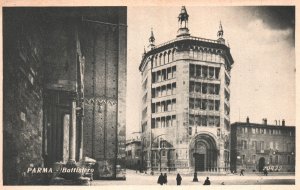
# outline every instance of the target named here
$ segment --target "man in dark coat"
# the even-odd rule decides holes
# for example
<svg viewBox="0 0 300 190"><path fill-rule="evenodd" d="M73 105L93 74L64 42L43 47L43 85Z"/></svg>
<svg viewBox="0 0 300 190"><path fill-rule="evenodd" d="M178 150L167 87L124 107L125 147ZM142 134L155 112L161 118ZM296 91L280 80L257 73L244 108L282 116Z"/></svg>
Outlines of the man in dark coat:
<svg viewBox="0 0 300 190"><path fill-rule="evenodd" d="M157 182L158 184L163 185L164 183L164 177L162 173L161 173L159 177Z"/></svg>
<svg viewBox="0 0 300 190"><path fill-rule="evenodd" d="M167 174L165 172L164 177L164 184L166 184L167 186L167 181L168 183L167 178Z"/></svg>
<svg viewBox="0 0 300 190"><path fill-rule="evenodd" d="M210 177L207 177L203 185L210 185L211 184L209 178Z"/></svg>
<svg viewBox="0 0 300 190"><path fill-rule="evenodd" d="M265 176L269 175L268 174L268 172L266 168L265 167L263 171Z"/></svg>
<svg viewBox="0 0 300 190"><path fill-rule="evenodd" d="M244 171L246 170L242 169L241 168L240 176L244 176Z"/></svg>
<svg viewBox="0 0 300 190"><path fill-rule="evenodd" d="M177 183L177 185L181 185L182 178L178 172L176 179Z"/></svg>

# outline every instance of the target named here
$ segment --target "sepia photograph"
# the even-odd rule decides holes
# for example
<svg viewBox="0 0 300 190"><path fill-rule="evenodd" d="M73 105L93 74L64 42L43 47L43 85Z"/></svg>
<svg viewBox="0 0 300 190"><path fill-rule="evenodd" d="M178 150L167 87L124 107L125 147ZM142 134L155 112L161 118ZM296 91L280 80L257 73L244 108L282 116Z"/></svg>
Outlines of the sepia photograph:
<svg viewBox="0 0 300 190"><path fill-rule="evenodd" d="M137 76L140 75L140 101L136 101L136 90L127 92L127 104L134 104L130 110L134 113L127 114L126 146L127 180L136 179L134 170L140 170L141 184L155 184L155 179L159 184L196 185L201 184L224 185L295 184L295 61L295 6L254 6L216 7L180 6L178 7L128 7L128 55L129 59L128 74L136 76L128 79L128 87L136 85ZM137 54L135 50L145 48L142 56ZM147 176L155 175L151 180Z"/></svg>
<svg viewBox="0 0 300 190"><path fill-rule="evenodd" d="M296 186L296 52L295 5L223 6L192 5L183 3L170 6L136 6L132 5L106 6L54 6L50 7L12 6L2 7L3 73L3 107L2 179L4 186L45 185L76 186L149 185L153 187L168 186L239 185L287 185Z"/></svg>
<svg viewBox="0 0 300 190"><path fill-rule="evenodd" d="M92 7L58 8L10 7L3 9L3 23L4 59L3 74L4 78L3 91L4 96L3 107L3 179L4 185L73 185L90 184L91 180L104 179L109 180L116 179L125 180L126 104L126 87L127 7Z"/></svg>

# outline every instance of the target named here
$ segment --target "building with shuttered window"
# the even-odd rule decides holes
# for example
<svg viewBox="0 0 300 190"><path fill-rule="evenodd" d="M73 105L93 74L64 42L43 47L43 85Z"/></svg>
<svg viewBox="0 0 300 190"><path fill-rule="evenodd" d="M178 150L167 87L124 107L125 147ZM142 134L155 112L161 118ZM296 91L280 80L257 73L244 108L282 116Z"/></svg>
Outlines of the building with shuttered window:
<svg viewBox="0 0 300 190"><path fill-rule="evenodd" d="M236 122L231 125L231 171L238 171L242 169L246 169L248 171L261 171L265 168L270 171L279 172L279 171L290 172L295 172L295 126L286 126L284 119L280 125L280 120L277 120L275 125L267 124L267 119L263 119L263 124L250 123L248 117L246 122Z"/></svg>

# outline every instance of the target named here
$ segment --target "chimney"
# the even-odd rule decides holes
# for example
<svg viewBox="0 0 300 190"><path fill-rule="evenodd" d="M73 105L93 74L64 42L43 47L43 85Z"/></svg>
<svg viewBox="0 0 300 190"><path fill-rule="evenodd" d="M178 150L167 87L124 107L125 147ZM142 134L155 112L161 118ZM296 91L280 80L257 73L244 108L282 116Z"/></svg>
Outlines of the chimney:
<svg viewBox="0 0 300 190"><path fill-rule="evenodd" d="M282 126L285 126L285 120L283 118L282 122Z"/></svg>
<svg viewBox="0 0 300 190"><path fill-rule="evenodd" d="M277 127L277 120L275 120L275 123Z"/></svg>
<svg viewBox="0 0 300 190"><path fill-rule="evenodd" d="M247 123L249 123L249 117L247 115L246 122Z"/></svg>

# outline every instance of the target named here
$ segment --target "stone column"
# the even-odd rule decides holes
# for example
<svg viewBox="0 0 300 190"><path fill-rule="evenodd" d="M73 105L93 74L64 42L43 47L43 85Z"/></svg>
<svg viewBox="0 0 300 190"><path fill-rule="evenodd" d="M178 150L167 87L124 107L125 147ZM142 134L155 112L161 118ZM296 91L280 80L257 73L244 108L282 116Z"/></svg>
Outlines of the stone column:
<svg viewBox="0 0 300 190"><path fill-rule="evenodd" d="M216 68L214 67L213 66L214 70L214 73L213 78L216 79L216 71L215 73Z"/></svg>
<svg viewBox="0 0 300 190"><path fill-rule="evenodd" d="M220 161L219 162L220 172L223 172L225 167L224 156L224 148L221 148L220 151Z"/></svg>
<svg viewBox="0 0 300 190"><path fill-rule="evenodd" d="M203 74L203 68L201 64L200 66L200 78L202 78Z"/></svg>
<svg viewBox="0 0 300 190"><path fill-rule="evenodd" d="M74 161L75 163L76 147L76 101L74 100L72 100L71 105L71 116L70 129L69 136L70 134L69 147L69 161Z"/></svg>
<svg viewBox="0 0 300 190"><path fill-rule="evenodd" d="M209 66L207 66L207 77L205 78L209 78Z"/></svg>
<svg viewBox="0 0 300 190"><path fill-rule="evenodd" d="M83 115L81 115L80 118L80 132L79 139L80 137L79 141L80 143L79 154L79 159L80 161L83 157ZM81 110L82 112L84 111L82 110Z"/></svg>

